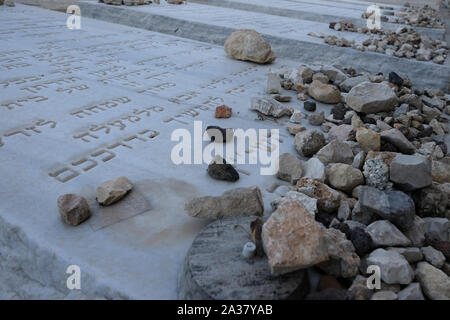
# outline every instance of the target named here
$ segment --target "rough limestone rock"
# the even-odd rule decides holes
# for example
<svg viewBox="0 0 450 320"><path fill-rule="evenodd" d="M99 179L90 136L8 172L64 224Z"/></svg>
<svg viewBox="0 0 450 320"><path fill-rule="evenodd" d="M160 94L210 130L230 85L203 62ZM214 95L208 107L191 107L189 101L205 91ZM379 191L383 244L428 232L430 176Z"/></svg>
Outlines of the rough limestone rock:
<svg viewBox="0 0 450 320"><path fill-rule="evenodd" d="M276 94L281 93L282 90L280 82L280 77L279 79L278 73L274 73L270 72L268 74L266 89L266 93L271 94Z"/></svg>
<svg viewBox="0 0 450 320"><path fill-rule="evenodd" d="M276 176L278 179L290 182L295 185L302 176L302 161L293 155L289 153L285 153L279 156L279 168Z"/></svg>
<svg viewBox="0 0 450 320"><path fill-rule="evenodd" d="M362 172L358 169L357 169L350 165L341 163L334 163L327 171L327 177L330 185L334 188L343 191L351 191L355 187L364 183L364 178Z"/></svg>
<svg viewBox="0 0 450 320"><path fill-rule="evenodd" d="M434 267L430 264L426 262L419 262L417 266L415 271L416 277L421 285L423 291L428 298L434 300L450 300L450 277L448 276L442 271Z"/></svg>
<svg viewBox="0 0 450 320"><path fill-rule="evenodd" d="M322 182L324 182L326 177L325 167L323 163L317 158L313 157L308 160L308 161L304 162L303 167L303 176L304 178L308 178Z"/></svg>
<svg viewBox="0 0 450 320"><path fill-rule="evenodd" d="M379 151L381 143L380 134L372 130L367 129L363 127L361 127L357 129L356 134L356 140L359 144L362 150L366 152L373 151Z"/></svg>
<svg viewBox="0 0 450 320"><path fill-rule="evenodd" d="M420 284L421 283L414 282L412 283L411 283L405 288L399 292L397 294L398 300L425 300L422 291Z"/></svg>
<svg viewBox="0 0 450 320"><path fill-rule="evenodd" d="M69 225L76 226L80 224L84 221L88 219L91 215L87 200L84 198L75 194L64 194L59 197L57 201L58 210L63 221Z"/></svg>
<svg viewBox="0 0 450 320"><path fill-rule="evenodd" d="M340 89L345 92L349 92L352 88L364 82L370 81L367 75L360 75L362 76L350 77L348 78L343 82L339 85Z"/></svg>
<svg viewBox="0 0 450 320"><path fill-rule="evenodd" d="M276 58L275 54L272 51L271 47L257 31L249 29L244 29L233 32L225 41L224 48L227 55L234 59L241 60L250 61L263 64L273 62Z"/></svg>
<svg viewBox="0 0 450 320"><path fill-rule="evenodd" d="M420 247L422 246L425 240L426 225L425 221L421 218L417 216L414 216L413 226L409 228L410 229L404 231L405 236L407 236L411 241L413 246Z"/></svg>
<svg viewBox="0 0 450 320"><path fill-rule="evenodd" d="M330 104L335 104L341 101L341 96L340 92L336 86L328 84L324 84L322 81L314 80L308 88L308 94L316 100L323 103Z"/></svg>
<svg viewBox="0 0 450 320"><path fill-rule="evenodd" d="M413 144L397 129L393 128L393 129L383 131L380 133L381 137L381 139L390 143L400 150L403 153L408 154L412 154L415 152L415 148Z"/></svg>
<svg viewBox="0 0 450 320"><path fill-rule="evenodd" d="M325 230L304 207L300 201L290 198L282 202L277 209L263 225L262 234L262 238L265 250L269 260L269 264L273 275L278 275L309 267L328 259L327 248L324 236Z"/></svg>
<svg viewBox="0 0 450 320"><path fill-rule="evenodd" d="M380 267L382 281L388 284L401 284L405 285L411 283L414 278L414 272L410 265L404 257L398 253L394 251L389 251L379 248L374 251L368 256L367 261L367 265L376 265Z"/></svg>
<svg viewBox="0 0 450 320"><path fill-rule="evenodd" d="M279 118L285 116L289 116L292 114L292 110L281 103L277 101L271 97L252 97L250 104L251 104L250 109L251 110L257 111L267 116L270 116L275 118Z"/></svg>
<svg viewBox="0 0 450 320"><path fill-rule="evenodd" d="M325 165L332 163L342 163L351 165L353 162L353 156L354 158L353 152L351 148L347 143L341 142L337 140L333 140L333 141L329 143L322 148L317 152L316 157Z"/></svg>
<svg viewBox="0 0 450 320"><path fill-rule="evenodd" d="M386 111L387 112L391 111L398 105L398 100L392 88L385 83L379 83L363 82L353 87L347 95L345 100L349 107L358 112L366 113L366 114Z"/></svg>
<svg viewBox="0 0 450 320"><path fill-rule="evenodd" d="M352 164L353 167L361 170L361 168L362 170L365 163L365 161L366 153L363 151L361 151L357 153L354 158Z"/></svg>
<svg viewBox="0 0 450 320"><path fill-rule="evenodd" d="M354 140L356 131L354 127L350 125L344 124L338 126L332 127L328 133L328 137L329 141L337 140L340 141L349 141Z"/></svg>
<svg viewBox="0 0 450 320"><path fill-rule="evenodd" d="M425 221L425 226L426 234L433 238L435 238L442 241L450 241L450 220L445 218L425 217L427 218L423 218L424 223Z"/></svg>
<svg viewBox="0 0 450 320"><path fill-rule="evenodd" d="M413 200L406 194L400 191L388 191L384 192L372 187L366 186L360 189L359 202L362 210L366 210L390 221L403 230L407 230L413 226L415 215L415 205Z"/></svg>
<svg viewBox="0 0 450 320"><path fill-rule="evenodd" d="M310 214L314 216L317 212L317 199L315 199L304 194L300 192L292 191L288 191L284 197L275 200L271 202L272 207L276 210L280 204L281 203L290 198L301 202L304 207Z"/></svg>
<svg viewBox="0 0 450 320"><path fill-rule="evenodd" d="M399 186L402 190L410 191L426 187L432 184L431 167L431 163L427 158L420 156L403 155L399 154L392 160L390 167L390 180Z"/></svg>
<svg viewBox="0 0 450 320"><path fill-rule="evenodd" d="M430 263L432 265L437 268L441 268L444 264L446 259L442 252L438 250L437 250L431 246L426 246L428 247L422 247L421 249L426 261Z"/></svg>
<svg viewBox="0 0 450 320"><path fill-rule="evenodd" d="M238 216L262 216L264 211L264 206L260 189L255 186L247 188L238 188L226 191L222 195L217 197L209 196L195 198L185 204L184 210L191 216L199 218L210 219L219 219Z"/></svg>
<svg viewBox="0 0 450 320"><path fill-rule="evenodd" d="M325 184L319 181L308 178L303 178L298 181L296 186L298 191L318 200L317 204L319 209L328 212L333 212L337 210L339 206L342 199L342 195L337 191L329 187Z"/></svg>
<svg viewBox="0 0 450 320"><path fill-rule="evenodd" d="M286 128L290 134L295 136L298 133L306 130L307 129L303 126L299 124L295 123L290 123L286 125Z"/></svg>
<svg viewBox="0 0 450 320"><path fill-rule="evenodd" d="M96 195L98 203L102 205L107 206L112 204L122 199L128 192L132 190L133 185L126 177L122 176L108 181L100 185L97 189Z"/></svg>
<svg viewBox="0 0 450 320"><path fill-rule="evenodd" d="M326 272L326 273L336 277L342 277L347 278L356 276L359 271L360 260L359 256L355 253L355 249L351 241L347 240L346 235L339 230L332 228L326 230L325 237L327 245L327 250L330 260L321 263L317 266Z"/></svg>
<svg viewBox="0 0 450 320"><path fill-rule="evenodd" d="M325 145L325 139L324 135L320 132L316 130L306 130L308 131L303 131L296 134L294 144L296 149L298 153L306 157L311 157L320 149Z"/></svg>
<svg viewBox="0 0 450 320"><path fill-rule="evenodd" d="M372 237L373 243L376 247L399 246L409 246L412 242L403 234L393 224L386 220L380 220L374 222L367 226L366 230L370 235Z"/></svg>
<svg viewBox="0 0 450 320"><path fill-rule="evenodd" d="M328 79L335 84L339 85L340 83L344 82L347 78L347 77L342 71L337 68L333 66L326 65L321 67L320 70L321 73L327 76Z"/></svg>

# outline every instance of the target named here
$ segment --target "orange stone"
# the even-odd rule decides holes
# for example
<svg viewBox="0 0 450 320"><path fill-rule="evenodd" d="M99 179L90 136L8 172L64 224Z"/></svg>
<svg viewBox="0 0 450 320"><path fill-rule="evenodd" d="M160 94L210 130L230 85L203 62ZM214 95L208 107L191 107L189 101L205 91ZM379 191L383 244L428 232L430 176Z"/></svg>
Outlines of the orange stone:
<svg viewBox="0 0 450 320"><path fill-rule="evenodd" d="M215 116L217 118L230 118L232 113L232 108L229 107L225 105L221 105L221 106L216 107Z"/></svg>

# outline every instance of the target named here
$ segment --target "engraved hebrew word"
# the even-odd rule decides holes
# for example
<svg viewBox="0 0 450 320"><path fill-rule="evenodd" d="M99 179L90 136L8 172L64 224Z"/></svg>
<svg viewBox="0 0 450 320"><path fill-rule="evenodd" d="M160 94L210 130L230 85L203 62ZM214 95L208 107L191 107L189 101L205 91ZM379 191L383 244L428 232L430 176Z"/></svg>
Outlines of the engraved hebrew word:
<svg viewBox="0 0 450 320"><path fill-rule="evenodd" d="M152 111L161 112L165 109L163 107L155 106L151 106L146 108L140 109L134 109L132 114L125 115L120 117L121 118L114 119L99 125L91 125L87 132L84 132L80 134L73 135L73 139L80 139L83 141L88 143L95 139L99 139L99 134L109 134L113 130L124 130L128 126L135 123L139 122L145 117L150 117Z"/></svg>
<svg viewBox="0 0 450 320"><path fill-rule="evenodd" d="M117 152L113 152L118 148L122 148L126 150L131 150L140 147L135 145L133 149L132 143L136 140L143 142L151 141L161 133L151 129L146 129L136 133L136 134L130 136L122 139L116 142L88 153L75 161L71 161L59 168L50 172L49 176L62 183L68 182L82 174L91 170L99 165L107 162L117 157Z"/></svg>
<svg viewBox="0 0 450 320"><path fill-rule="evenodd" d="M44 96L28 96L20 98L19 98L15 100L11 100L2 102L0 103L0 107L3 107L9 110L12 110L17 107L24 107L27 103L32 102L42 102L48 100L48 98ZM0 108L0 109L4 109L2 108Z"/></svg>
<svg viewBox="0 0 450 320"><path fill-rule="evenodd" d="M38 128L47 127L52 129L55 128L57 123L54 121L48 121L40 119L35 121L31 124L16 128L3 134L0 134L0 146L1 148L4 144L3 140L4 141L6 142L6 137L9 137L17 135L21 135L25 137L28 137L42 133L42 131ZM2 141L2 137L3 135L3 139Z"/></svg>
<svg viewBox="0 0 450 320"><path fill-rule="evenodd" d="M125 96L121 97L106 100L102 102L87 106L84 107L80 109L70 112L70 114L77 117L78 118L83 118L94 115L98 113L106 111L109 109L117 107L122 104L125 104L131 102L131 99Z"/></svg>

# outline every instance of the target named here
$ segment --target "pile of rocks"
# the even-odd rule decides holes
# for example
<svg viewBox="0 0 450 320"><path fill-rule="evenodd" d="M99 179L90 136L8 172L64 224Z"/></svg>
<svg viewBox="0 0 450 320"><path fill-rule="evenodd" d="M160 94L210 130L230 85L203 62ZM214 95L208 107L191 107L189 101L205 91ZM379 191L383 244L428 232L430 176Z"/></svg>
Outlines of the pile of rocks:
<svg viewBox="0 0 450 320"><path fill-rule="evenodd" d="M428 36L424 34L420 34L411 27L401 26L394 31L382 29L357 28L350 22L343 21L330 23L329 27L334 30L339 31L357 32L371 35L371 37L359 43L354 40L350 41L345 38L332 35L309 33L309 35L323 38L325 43L335 46L348 47L362 51L366 51L382 53L392 56L414 59L421 61L432 61L438 64L443 64L448 56L448 45L445 41L432 39Z"/></svg>
<svg viewBox="0 0 450 320"><path fill-rule="evenodd" d="M423 6L412 6L407 2L404 7L400 8L401 13L397 13L395 17L389 17L388 21L394 23L407 24L407 25L423 27L436 28L444 28L444 23L441 18L438 10L434 9L427 5Z"/></svg>
<svg viewBox="0 0 450 320"><path fill-rule="evenodd" d="M272 274L276 276L307 268L321 278L318 287L313 287L307 299L450 299L450 200L450 159L445 140L448 133L448 116L450 112L450 96L438 90L414 88L410 80L393 72L386 77L382 74L357 74L354 69L315 64L302 66L293 70L279 70L277 78L270 73L266 89L267 94L283 94L281 88L298 91L300 101L306 99L303 110L292 110L269 96L252 98L251 109L270 117L291 117L286 129L295 136L294 144L297 154L280 154L277 178L288 183L271 203L274 211L266 217L260 231L262 243ZM231 189L220 196L197 198L186 204L185 209L191 216L213 219L238 216L263 216L264 208L261 193L258 187ZM380 267L381 281L379 288L371 289L367 285L373 266ZM236 179L233 168L224 162L220 176ZM329 112L316 112L317 102L333 104ZM318 129L307 130L301 123L306 120Z"/></svg>

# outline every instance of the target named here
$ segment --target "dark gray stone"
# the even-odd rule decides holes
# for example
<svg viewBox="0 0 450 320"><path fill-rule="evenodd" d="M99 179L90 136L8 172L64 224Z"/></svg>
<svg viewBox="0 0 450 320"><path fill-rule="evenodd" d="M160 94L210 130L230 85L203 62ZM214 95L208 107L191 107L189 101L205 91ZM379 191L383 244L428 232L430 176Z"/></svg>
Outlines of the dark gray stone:
<svg viewBox="0 0 450 320"><path fill-rule="evenodd" d="M366 187L361 188L359 199L362 210L367 210L378 215L384 219L389 220L401 229L406 230L412 227L414 223L415 209L414 201L406 194L400 191L388 191L384 192L372 187Z"/></svg>
<svg viewBox="0 0 450 320"><path fill-rule="evenodd" d="M432 169L431 162L425 157L413 155L413 156L398 154L393 160L390 165L390 180L396 184L400 188L406 191L410 191L426 187L432 184Z"/></svg>

